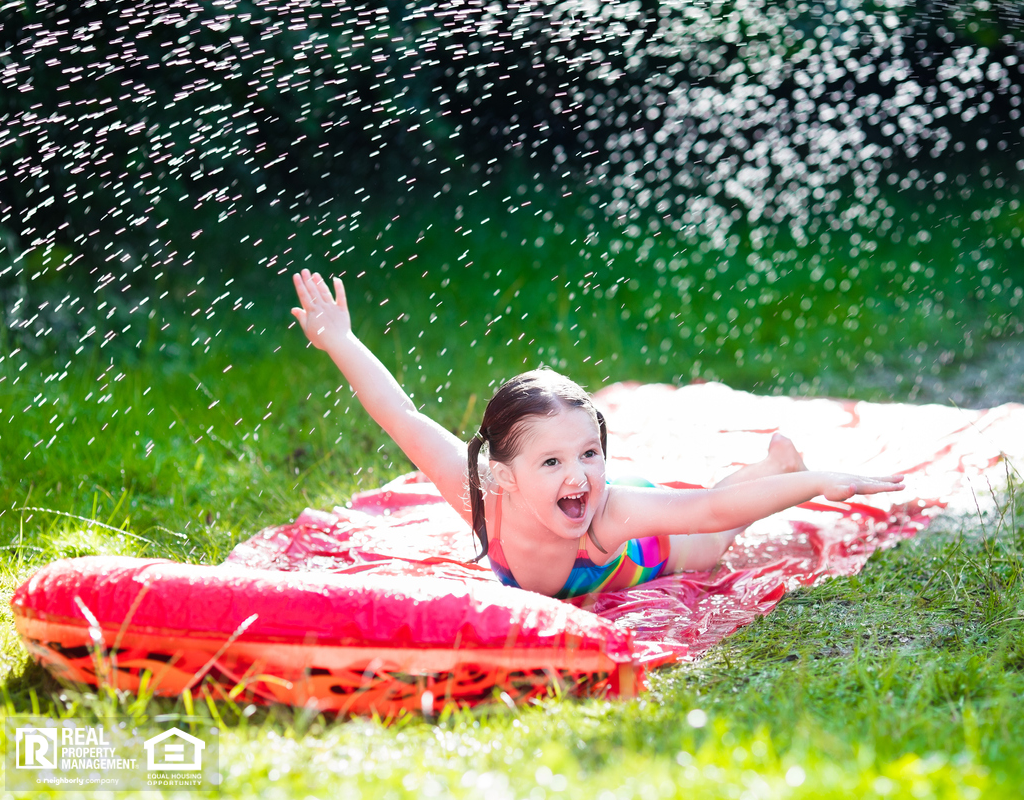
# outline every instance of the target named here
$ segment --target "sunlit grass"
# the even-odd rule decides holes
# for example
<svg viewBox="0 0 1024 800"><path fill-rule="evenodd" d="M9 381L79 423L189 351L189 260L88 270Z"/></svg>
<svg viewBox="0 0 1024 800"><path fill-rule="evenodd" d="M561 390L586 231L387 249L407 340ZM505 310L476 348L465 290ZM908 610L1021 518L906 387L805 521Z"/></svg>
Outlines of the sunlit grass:
<svg viewBox="0 0 1024 800"><path fill-rule="evenodd" d="M869 562L863 574L792 594L768 617L732 636L701 661L652 673L650 692L632 703L559 700L511 711L502 704L442 714L438 720L337 720L282 706L269 709L197 701L190 713L181 700L141 698L62 686L26 657L16 638L8 604L3 604L4 713L175 719L185 724L192 715L223 725L221 756L228 796L419 797L601 797L692 796L1009 797L1021 776L1016 752L1022 711L1024 534L1018 496L1008 496L1001 516L947 521ZM21 409L22 426L3 432L2 566L0 586L4 600L37 567L59 557L113 552L216 564L234 544L266 525L289 521L306 505L326 508L409 468L358 407L325 357L305 347L297 330L284 329L272 347L254 349L245 337L204 359L185 349L173 359L141 358L121 380L95 381L106 365L100 361L60 382L65 424L51 447L36 443L53 410L32 404L49 372L44 368L6 386L2 407ZM449 361L423 358L364 323L374 347L451 429L462 425L471 396L510 365L462 363L467 382L446 379Z"/></svg>
<svg viewBox="0 0 1024 800"><path fill-rule="evenodd" d="M616 797L840 796L861 797L1010 797L1021 777L1015 742L1020 741L1024 621L1021 617L1024 531L1018 500L1011 495L1001 516L947 521L869 562L863 574L792 594L771 615L729 638L699 663L653 672L650 693L631 703L559 700L512 711L499 702L479 710L446 712L437 720L336 720L285 707L267 709L198 700L190 714L181 700L151 699L63 687L26 658L15 636L8 604L3 603L4 712L187 721L192 716L222 724L221 756L228 796L422 797L599 797L608 790ZM62 556L117 552L214 563L259 526L291 519L304 504L327 506L406 468L374 446L381 440L368 423L355 426L336 445L334 432L311 444L303 456L276 439L319 423L334 394L312 413L297 396L264 438L176 439L177 458L133 448L134 426L108 426L112 440L100 458L84 442L65 448L25 483L4 479L13 507L3 514L5 562L0 577L4 600L34 568ZM179 419L170 411L195 393L194 381L163 380L156 372L142 375L161 393L155 426ZM310 380L307 352L298 347L289 359L299 379ZM237 405L263 403L259 391L239 389ZM206 430L205 406L190 413L191 430ZM271 368L256 361L247 384L257 386ZM84 471L91 479L80 486L71 477ZM21 510L26 505L51 508L49 512ZM274 381L279 392L296 380Z"/></svg>
<svg viewBox="0 0 1024 800"><path fill-rule="evenodd" d="M426 401L481 374L494 381L524 366L549 363L595 388L613 380L684 382L715 379L763 393L823 393L888 399L915 396L914 376L952 374L980 354L986 341L1024 334L1024 289L1014 268L1021 224L1017 183L999 192L980 189L939 204L926 220L921 211L928 198L896 190L883 193L889 215L881 225L855 216L856 202L843 200L829 217L817 220L817 234L802 243L778 230L765 240L738 225L734 245L719 249L691 226L677 229L656 218L627 226L599 217L579 199L541 191L529 194L531 208L512 213L497 198L515 188L509 178L488 197L446 197L406 211L400 226L365 224L365 235L345 237L352 251L317 259L317 237L309 222L291 229L322 271L345 275L361 334L389 358L417 391L425 383ZM870 373L884 367L908 374L908 385L894 389L869 379Z"/></svg>
<svg viewBox="0 0 1024 800"><path fill-rule="evenodd" d="M915 400L921 375L947 375L970 364L987 342L1024 333L1018 136L1004 125L1020 81L996 82L1019 26L1006 4L910 4L873 13L754 3L658 9L661 20L598 28L651 63L616 77L618 100L584 69L616 67L625 54L571 35L577 15L537 14L547 47L516 35L502 56L489 17L517 10L466 11L464 30L418 12L402 22L398 7L261 9L282 27L272 39L240 13L227 34L215 4L199 4L183 30L163 11L119 38L68 49L68 39L89 40L80 8L13 2L4 86L6 202L0 237L0 664L3 713L213 720L224 727L222 759L229 796L402 797L995 797L1018 795L1024 629L1020 583L1024 532L1012 493L1000 518L948 521L870 562L862 575L794 593L772 615L725 641L699 663L656 672L650 693L633 703L550 701L538 707L445 712L438 720L332 720L298 710L155 699L63 687L26 658L13 630L8 596L34 569L57 558L103 553L214 563L263 526L289 521L305 506L328 507L410 468L359 407L327 358L308 349L289 321L290 271L305 265L346 276L358 332L431 415L461 436L475 425L493 385L522 369L548 363L595 390L608 382L718 380L753 391ZM677 103L664 88L727 87L731 63L756 88L769 52L800 65L767 97L765 127L734 110L700 141L737 150L716 163L736 178L755 137L773 127L789 150L793 85L812 78L797 57L802 41L837 55L859 31L864 49L818 62L856 75L880 61L909 63L906 76L855 89L894 101L939 88L938 99L891 112L896 140L875 122L862 130L883 144L940 132L967 151L894 148L871 175L856 145L805 168L824 184L776 220L749 221L754 207L698 175L715 162L659 127ZM702 30L677 79L654 53L690 25ZM164 57L179 47L197 47L220 78L193 82L194 66ZM810 119L838 115L841 78L831 78ZM616 25L659 4L615 4ZM682 212L696 195L725 225ZM118 122L93 126L96 99L105 99ZM940 55L959 80L930 83ZM563 122L596 131L591 142L549 124ZM441 32L463 51L434 59ZM761 16L763 31L746 26L736 47L732 25ZM793 216L805 219L806 242L787 234ZM834 181L836 168L852 168L861 186ZM639 178L657 195L641 201ZM136 22L154 10L137 3ZM825 139L843 128L815 127Z"/></svg>
<svg viewBox="0 0 1024 800"><path fill-rule="evenodd" d="M700 662L654 672L649 693L633 703L556 700L513 711L498 703L475 711L449 711L436 720L334 720L289 707L263 708L137 697L64 687L27 659L14 632L7 598L34 569L60 557L118 553L213 564L262 527L292 520L305 506L330 507L409 469L409 464L363 412L327 357L307 347L287 313L291 289L287 274L243 285L239 292L257 301L253 310L196 315L169 305L148 328L77 356L14 353L9 345L0 364L0 526L4 713L212 720L223 724L222 759L228 795L363 797L675 797L782 796L919 797L1009 796L1022 777L1017 758L1024 652L1022 527L1018 501L1009 497L1003 517L949 521L870 561L863 574L792 594L772 615L729 638ZM415 248L424 267L346 273L357 331L431 415L461 436L474 427L494 384L523 368L549 363L595 389L611 381L722 378L741 388L907 398L918 370L955 369L984 338L1016 333L1020 309L1013 290L953 302L937 317L933 285L911 306L919 285L882 291L800 284L799 253L778 292L728 317L750 293L748 253L736 252L702 285L692 263L674 271L655 245L645 257L591 267L601 248L579 248L585 227L553 234L554 221L538 218L476 241L472 267L441 237L424 239ZM905 388L867 384L864 373L879 362L907 375ZM859 306L855 326L834 312L843 302ZM873 289L891 277L880 266L863 274ZM202 310L217 295L213 289L189 300ZM911 262L914 255L901 249L886 257ZM867 340L889 325L883 343Z"/></svg>
<svg viewBox="0 0 1024 800"><path fill-rule="evenodd" d="M62 687L23 660L12 638L5 643L5 713L40 711L57 716L122 716L140 721L157 716L187 725L190 718L222 725L221 764L228 796L411 797L600 797L604 791L616 797L1013 797L1021 777L1017 743L1022 733L1024 621L1019 612L1024 596L1024 515L1012 491L997 513L981 518L943 521L919 537L873 557L862 574L791 594L772 614L732 636L700 663L669 668L651 674L651 691L632 703L551 699L536 706L511 710L501 703L470 711L448 710L432 721L409 715L393 721L337 720L286 707L260 708L223 703L211 707L198 696L189 714L182 700L149 699ZM54 539L71 532L66 528L49 532ZM5 590L15 576L5 569Z"/></svg>

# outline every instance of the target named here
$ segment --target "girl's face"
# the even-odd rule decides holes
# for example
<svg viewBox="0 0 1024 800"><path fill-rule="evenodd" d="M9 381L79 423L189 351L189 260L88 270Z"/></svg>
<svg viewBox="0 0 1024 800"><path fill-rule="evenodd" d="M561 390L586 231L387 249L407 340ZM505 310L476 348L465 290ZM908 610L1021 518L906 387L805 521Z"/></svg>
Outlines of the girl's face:
<svg viewBox="0 0 1024 800"><path fill-rule="evenodd" d="M529 421L520 452L507 467L512 482L507 489L517 493L515 502L556 535L569 539L579 539L586 534L605 491L605 465L598 426L589 412L579 408L563 408L554 415L534 418ZM493 464L492 468L500 470L503 465Z"/></svg>

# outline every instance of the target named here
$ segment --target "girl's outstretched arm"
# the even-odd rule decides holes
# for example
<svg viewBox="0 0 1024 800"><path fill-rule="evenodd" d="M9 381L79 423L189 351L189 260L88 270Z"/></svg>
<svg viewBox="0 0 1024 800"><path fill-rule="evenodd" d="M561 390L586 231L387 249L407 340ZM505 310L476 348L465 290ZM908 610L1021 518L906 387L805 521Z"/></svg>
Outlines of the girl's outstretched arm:
<svg viewBox="0 0 1024 800"><path fill-rule="evenodd" d="M719 532L747 526L757 520L820 496L833 501L843 501L857 494L863 495L903 490L903 476L868 477L839 473L815 471L800 471L763 477L706 490L685 490L615 486L610 493L599 536L606 547L615 547L629 539L654 536Z"/></svg>
<svg viewBox="0 0 1024 800"><path fill-rule="evenodd" d="M417 410L413 402L386 368L353 333L343 283L334 277L334 296L321 276L305 269L292 277L302 307L291 309L310 342L316 347L328 353L349 382L362 405L371 416L391 437L413 463L435 484L446 501L462 514L466 516L464 493L467 454L466 445L450 432Z"/></svg>

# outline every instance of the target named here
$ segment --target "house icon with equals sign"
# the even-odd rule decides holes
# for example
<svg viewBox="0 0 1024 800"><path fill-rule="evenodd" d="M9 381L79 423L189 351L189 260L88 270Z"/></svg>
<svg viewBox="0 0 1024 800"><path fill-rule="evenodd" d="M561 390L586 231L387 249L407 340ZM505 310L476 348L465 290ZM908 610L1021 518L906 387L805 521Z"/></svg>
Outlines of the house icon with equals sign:
<svg viewBox="0 0 1024 800"><path fill-rule="evenodd" d="M147 769L153 771L193 771L202 769L202 752L207 745L204 741L175 727L145 741L144 745L147 755Z"/></svg>

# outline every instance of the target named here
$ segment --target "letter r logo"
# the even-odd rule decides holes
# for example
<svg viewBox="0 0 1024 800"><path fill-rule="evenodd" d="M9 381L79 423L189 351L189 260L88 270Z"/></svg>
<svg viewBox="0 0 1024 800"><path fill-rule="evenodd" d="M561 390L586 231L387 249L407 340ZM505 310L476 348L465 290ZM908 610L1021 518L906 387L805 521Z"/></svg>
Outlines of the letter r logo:
<svg viewBox="0 0 1024 800"><path fill-rule="evenodd" d="M16 732L16 769L55 769L57 765L57 729L53 728L18 728Z"/></svg>

